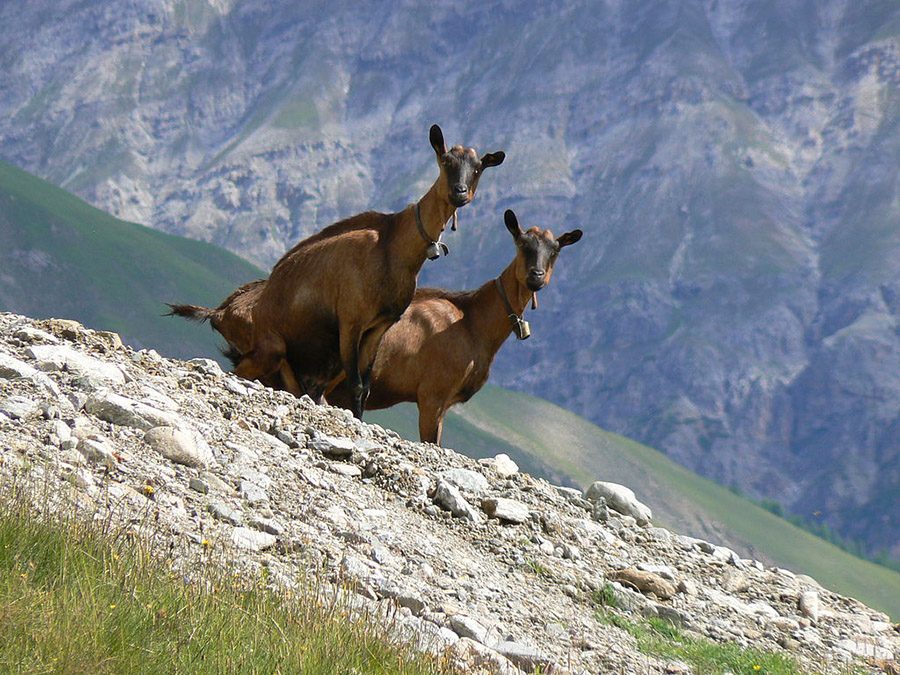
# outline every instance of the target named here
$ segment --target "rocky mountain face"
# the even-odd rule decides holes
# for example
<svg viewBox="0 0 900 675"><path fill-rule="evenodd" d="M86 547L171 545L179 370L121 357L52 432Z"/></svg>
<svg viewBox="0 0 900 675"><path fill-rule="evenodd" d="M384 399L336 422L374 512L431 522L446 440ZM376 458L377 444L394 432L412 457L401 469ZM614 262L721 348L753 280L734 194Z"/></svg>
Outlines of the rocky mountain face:
<svg viewBox="0 0 900 675"><path fill-rule="evenodd" d="M435 446L404 441L392 432L356 421L345 412L240 380L209 360L176 361L122 345L116 334L91 330L68 320L37 321L0 313L0 489L35 487L36 508L79 509L153 540L153 549L186 561L220 559L241 573L290 589L318 569L320 582L347 588L350 604L374 617L393 606L394 626L423 648L446 653L468 672L689 673L689 665L638 652L634 637L620 627L658 617L676 625L683 636L782 653L812 672L836 673L867 665L888 668L900 654L900 636L887 616L820 586L810 577L742 558L729 549L652 526L652 515L626 487L598 482L587 491L557 487L522 472L505 456L477 461Z"/></svg>
<svg viewBox="0 0 900 675"><path fill-rule="evenodd" d="M430 123L442 123L449 142L507 151L508 161L483 181L476 202L460 211L460 232L447 236L454 255L427 267L422 281L459 288L475 286L502 269L509 255L501 209L514 207L524 224L585 229L584 243L567 251L532 323L536 337L501 351L494 380L551 399L609 428L659 448L691 468L756 497L770 497L867 545L900 557L900 336L900 214L897 165L900 158L900 9L894 0L558 2L545 7L508 2L460 2L426 10L413 3L146 0L132 3L32 2L0 6L0 156L61 185L121 217L220 244L266 267L299 238L363 209L396 210L421 195L436 173L426 135Z"/></svg>

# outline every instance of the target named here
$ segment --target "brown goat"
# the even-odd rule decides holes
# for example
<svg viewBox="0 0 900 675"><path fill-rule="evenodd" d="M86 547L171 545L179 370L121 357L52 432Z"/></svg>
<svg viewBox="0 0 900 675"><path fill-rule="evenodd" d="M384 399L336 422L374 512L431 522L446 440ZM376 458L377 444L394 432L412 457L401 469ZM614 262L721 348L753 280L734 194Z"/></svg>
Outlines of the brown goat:
<svg viewBox="0 0 900 675"><path fill-rule="evenodd" d="M504 152L488 153L479 159L474 149L455 146L447 151L440 126L431 126L430 140L441 173L426 194L416 203L395 214L366 212L341 221L298 243L276 263L268 280L249 294L238 289L236 300L243 298L251 303L250 340L245 342L241 326L226 338L241 356L234 371L240 376L269 383L281 373L284 387L296 395L307 393L318 399L328 384L344 372L353 393L352 410L360 418L368 395L370 370L379 344L386 330L397 321L412 299L419 271L427 258L437 258L446 247L438 241L446 223L455 212L473 199L483 169L503 163ZM173 313L185 315L173 307Z"/></svg>
<svg viewBox="0 0 900 675"><path fill-rule="evenodd" d="M516 256L497 278L489 281L473 292L456 292L427 288L418 289L411 304L399 321L389 328L383 339L374 362L371 394L367 402L367 410L384 408L406 401L418 403L419 433L422 441L440 444L444 414L453 404L466 401L485 385L494 356L513 330L521 340L528 336L527 324L523 327L522 315L529 301L534 302L534 294L549 283L558 253L561 249L580 240L583 231L577 229L554 238L552 232L534 227L524 233L520 228L515 214L509 209L504 214L505 223L515 242ZM352 391L346 381L342 381L325 396L331 404L347 407L353 403Z"/></svg>

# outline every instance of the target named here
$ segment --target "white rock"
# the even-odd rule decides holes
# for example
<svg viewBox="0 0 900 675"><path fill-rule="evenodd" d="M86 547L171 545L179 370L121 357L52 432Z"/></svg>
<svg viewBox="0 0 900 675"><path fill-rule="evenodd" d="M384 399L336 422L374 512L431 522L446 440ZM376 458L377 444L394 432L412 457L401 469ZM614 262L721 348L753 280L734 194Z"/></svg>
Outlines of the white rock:
<svg viewBox="0 0 900 675"><path fill-rule="evenodd" d="M450 617L450 627L459 637L471 639L483 644L487 644L487 628L476 620L470 617L462 615L455 615Z"/></svg>
<svg viewBox="0 0 900 675"><path fill-rule="evenodd" d="M514 475L519 472L519 467L509 456L503 453L500 453L495 456L491 465L494 471L502 478L507 478Z"/></svg>
<svg viewBox="0 0 900 675"><path fill-rule="evenodd" d="M212 452L206 443L199 444L193 434L186 430L168 426L160 426L148 430L144 436L144 440L159 454L173 462L192 467L205 467L213 461Z"/></svg>
<svg viewBox="0 0 900 675"><path fill-rule="evenodd" d="M467 519L476 522L481 522L481 517L464 498L455 486L442 480L438 480L434 498L434 503L449 511L455 516Z"/></svg>
<svg viewBox="0 0 900 675"><path fill-rule="evenodd" d="M440 478L462 490L478 495L487 490L488 486L488 481L482 474L468 469L456 468L443 471L439 474Z"/></svg>
<svg viewBox="0 0 900 675"><path fill-rule="evenodd" d="M4 400L0 401L0 413L1 413L12 419L24 419L36 414L40 408L38 403L24 396L12 396Z"/></svg>
<svg viewBox="0 0 900 675"><path fill-rule="evenodd" d="M537 649L514 641L503 641L492 646L495 650L517 666L529 672L539 668L543 669L547 669L552 662L551 658Z"/></svg>
<svg viewBox="0 0 900 675"><path fill-rule="evenodd" d="M490 673L498 675L519 675L522 671L505 657L488 647L478 642L468 638L461 638L452 648L452 653L460 662L462 672L481 673Z"/></svg>
<svg viewBox="0 0 900 675"><path fill-rule="evenodd" d="M335 473L346 477L353 478L361 476L362 470L357 466L353 464L336 463L329 466L329 470Z"/></svg>
<svg viewBox="0 0 900 675"><path fill-rule="evenodd" d="M89 462L101 464L109 468L113 468L116 464L113 447L104 439L89 438L85 438L78 441L77 449Z"/></svg>
<svg viewBox="0 0 900 675"><path fill-rule="evenodd" d="M818 622L820 611L820 601L818 592L811 590L801 593L798 602L798 608L803 615L809 618L814 622Z"/></svg>
<svg viewBox="0 0 900 675"><path fill-rule="evenodd" d="M652 521L652 513L650 508L638 501L634 492L630 489L619 484L602 481L596 481L590 486L585 494L586 499L593 500L603 497L610 508L622 514L633 517L639 525L644 525Z"/></svg>
<svg viewBox="0 0 900 675"><path fill-rule="evenodd" d="M38 369L45 371L53 371L64 370L77 375L86 377L98 383L125 384L125 377L120 368L116 365L85 354L66 345L36 345L26 349L26 354L36 361Z"/></svg>
<svg viewBox="0 0 900 675"><path fill-rule="evenodd" d="M0 352L0 378L6 379L23 378L29 378L40 371L25 362L15 358L5 353Z"/></svg>
<svg viewBox="0 0 900 675"><path fill-rule="evenodd" d="M242 480L239 485L239 494L251 505L257 505L268 501L268 496L264 490L253 482L245 480Z"/></svg>
<svg viewBox="0 0 900 675"><path fill-rule="evenodd" d="M233 531L231 537L232 543L239 548L255 551L260 551L273 547L277 541L277 537L269 533L244 527L236 527Z"/></svg>
<svg viewBox="0 0 900 675"><path fill-rule="evenodd" d="M352 440L348 438L333 437L322 434L318 434L308 442L308 447L313 450L317 451L328 457L337 458L345 458L351 455L355 446Z"/></svg>
<svg viewBox="0 0 900 675"><path fill-rule="evenodd" d="M156 427L181 427L185 426L180 417L172 412L159 410L143 403L117 394L107 390L103 390L91 396L85 404L85 410L99 418L114 424L132 427L146 431Z"/></svg>
<svg viewBox="0 0 900 675"><path fill-rule="evenodd" d="M222 376L224 373L220 365L214 360L206 358L195 358L189 360L188 363L194 365L196 369L206 374L217 376Z"/></svg>
<svg viewBox="0 0 900 675"><path fill-rule="evenodd" d="M865 636L858 636L850 639L844 639L837 642L837 647L845 650L856 656L887 660L893 659L893 654L891 650L881 646L874 640Z"/></svg>
<svg viewBox="0 0 900 675"><path fill-rule="evenodd" d="M520 502L506 498L491 498L482 500L481 505L482 508L488 516L509 523L520 524L529 519L529 510L528 506Z"/></svg>

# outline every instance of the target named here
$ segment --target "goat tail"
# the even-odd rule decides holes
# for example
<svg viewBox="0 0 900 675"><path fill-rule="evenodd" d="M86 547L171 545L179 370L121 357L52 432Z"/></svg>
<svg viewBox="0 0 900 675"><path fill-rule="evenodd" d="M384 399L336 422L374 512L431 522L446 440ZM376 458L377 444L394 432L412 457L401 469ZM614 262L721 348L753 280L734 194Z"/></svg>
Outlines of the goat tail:
<svg viewBox="0 0 900 675"><path fill-rule="evenodd" d="M163 316L179 316L192 321L205 322L215 316L217 310L209 308L194 305L182 304L184 305L166 303L170 310Z"/></svg>

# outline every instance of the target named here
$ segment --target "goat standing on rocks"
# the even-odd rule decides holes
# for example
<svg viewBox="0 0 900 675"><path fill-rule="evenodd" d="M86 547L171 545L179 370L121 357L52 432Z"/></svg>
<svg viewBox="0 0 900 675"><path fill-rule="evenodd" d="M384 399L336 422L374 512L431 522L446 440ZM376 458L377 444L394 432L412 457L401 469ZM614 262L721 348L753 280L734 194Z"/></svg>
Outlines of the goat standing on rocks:
<svg viewBox="0 0 900 675"><path fill-rule="evenodd" d="M453 404L466 401L485 385L494 356L512 331L521 339L527 338L529 333L522 316L529 301L534 304L535 294L549 283L558 254L561 249L580 240L583 231L577 229L554 238L552 232L534 227L523 233L512 210L507 210L504 215L505 223L515 242L517 255L501 274L474 291L458 292L427 288L418 289L411 304L399 321L391 326L385 335L377 354L372 372L372 391L367 403L368 410L384 408L406 401L418 403L421 441L440 444L444 414ZM351 384L344 381L326 395L328 402L345 408L355 403Z"/></svg>
<svg viewBox="0 0 900 675"><path fill-rule="evenodd" d="M351 410L360 419L368 396L370 372L380 342L386 330L399 319L413 298L418 274L426 258L436 258L447 247L438 241L449 218L473 199L483 169L501 164L506 156L503 152L489 153L479 158L474 149L456 145L447 151L440 126L432 125L429 139L437 158L440 174L425 196L399 213L364 212L328 227L297 244L276 263L268 280L254 290L250 340L243 347L234 373L244 378L269 381L281 373L284 387L296 395L307 393L317 400L328 384L344 373L352 394ZM191 318L207 318L190 306L172 306L172 313Z"/></svg>

